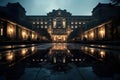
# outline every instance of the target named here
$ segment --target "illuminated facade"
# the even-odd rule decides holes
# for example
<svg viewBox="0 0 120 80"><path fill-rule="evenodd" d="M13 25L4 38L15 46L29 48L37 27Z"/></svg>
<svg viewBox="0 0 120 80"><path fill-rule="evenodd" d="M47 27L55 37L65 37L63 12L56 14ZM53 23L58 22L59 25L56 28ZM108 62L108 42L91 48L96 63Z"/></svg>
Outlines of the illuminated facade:
<svg viewBox="0 0 120 80"><path fill-rule="evenodd" d="M111 21L110 21L103 23L94 27L84 31L82 34L82 40L86 39L84 40L91 40L89 41L96 40L105 40L109 39L110 41L111 36L110 35L110 31L111 25L110 27Z"/></svg>
<svg viewBox="0 0 120 80"><path fill-rule="evenodd" d="M67 47L66 43L54 43L52 48L50 50L48 54L48 56L49 60L53 62L54 63L66 63L70 58L71 56L72 58L72 55L70 51Z"/></svg>
<svg viewBox="0 0 120 80"><path fill-rule="evenodd" d="M118 27L119 25L112 25L115 27L111 27L112 22L113 22L112 18L116 18L118 19L118 23L116 24L119 24L120 15L120 7L118 6L114 6L110 4L102 4L100 3L93 9L92 14L91 16L81 16L73 15L65 10L57 9L59 10L54 10L51 12L47 13L47 15L43 15L35 16L31 15L27 16L25 14L26 12L24 8L18 3L8 3L6 7L0 7L0 40L4 39L4 38L8 39L21 40L38 40L36 39L43 40L47 40L49 39L47 35L48 32L52 40L52 42L67 42L68 38L72 31L74 33L73 31L78 31L78 36L74 36L76 37L70 40L77 40L75 39L84 40L109 40L116 36L116 38L120 38L120 27ZM41 34L45 33L44 34L44 35Z"/></svg>
<svg viewBox="0 0 120 80"><path fill-rule="evenodd" d="M120 23L119 25L120 21L120 6L115 6L111 4L103 4L99 3L93 10L92 12L93 20L84 25L83 32L81 35L82 38L80 39L85 40L91 41L98 40L120 40Z"/></svg>
<svg viewBox="0 0 120 80"><path fill-rule="evenodd" d="M73 15L65 10L57 9L59 10L53 10L53 11L48 13L47 16L39 15L41 16L31 16L33 15L27 16L28 21L33 24L32 25L33 27L31 28L37 31L41 31L42 29L46 29L50 35L52 39L52 42L66 42L68 37L73 30L76 29L80 29L82 30L83 25L90 21L91 21L92 17L90 16L79 16Z"/></svg>
<svg viewBox="0 0 120 80"><path fill-rule="evenodd" d="M18 3L8 3L7 6L3 7L0 7L0 41L6 41L10 40L15 41L24 41L28 40L31 41L29 40L33 41L37 40L37 37L38 39L40 35L37 35L39 34L31 29L30 28L31 24L30 26L28 22L26 22L25 13L26 12L24 8Z"/></svg>

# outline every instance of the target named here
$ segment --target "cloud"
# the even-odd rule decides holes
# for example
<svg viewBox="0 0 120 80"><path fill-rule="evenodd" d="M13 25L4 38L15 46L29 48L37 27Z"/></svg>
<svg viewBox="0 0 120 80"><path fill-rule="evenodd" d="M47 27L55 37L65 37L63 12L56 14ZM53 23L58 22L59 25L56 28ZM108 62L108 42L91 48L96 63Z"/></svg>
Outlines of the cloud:
<svg viewBox="0 0 120 80"><path fill-rule="evenodd" d="M3 1L0 0L1 1L0 4L0 5L4 5L8 3L9 2L20 2L21 5L26 9L27 13L27 15L46 15L46 13L50 12L54 9L60 9L58 8L65 9L75 15L84 15L91 14L92 9L100 2L109 2L109 0L1 0Z"/></svg>

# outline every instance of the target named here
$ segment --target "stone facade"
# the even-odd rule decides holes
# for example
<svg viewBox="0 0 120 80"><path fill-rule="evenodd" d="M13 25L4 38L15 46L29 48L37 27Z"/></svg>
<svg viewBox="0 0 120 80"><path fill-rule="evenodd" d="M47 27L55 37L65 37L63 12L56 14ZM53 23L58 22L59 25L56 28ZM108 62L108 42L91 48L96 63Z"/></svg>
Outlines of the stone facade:
<svg viewBox="0 0 120 80"><path fill-rule="evenodd" d="M119 37L120 33L120 6L116 6L109 4L103 4L99 3L93 10L92 12L93 20L85 25L84 26L83 33L81 34L82 38L82 40L87 40L91 41L98 40L120 40L120 35Z"/></svg>
<svg viewBox="0 0 120 80"><path fill-rule="evenodd" d="M7 6L3 7L0 7L0 40L3 41L26 41L30 40L28 41L34 41L38 39L36 38L40 38L39 37L38 33L34 31L31 29L30 30L31 25L27 22L26 21L25 9L18 3L8 3Z"/></svg>
<svg viewBox="0 0 120 80"><path fill-rule="evenodd" d="M31 16L33 15L27 16L28 21L33 24L33 27L32 28L37 31L42 31L40 30L46 29L51 36L53 42L66 42L69 35L74 29L80 29L82 30L83 25L92 20L92 17L90 16L81 16L73 15L69 12L68 12L65 10L57 9L59 10L54 10L51 12L50 12L45 16L46 15L42 16L44 15L36 16Z"/></svg>

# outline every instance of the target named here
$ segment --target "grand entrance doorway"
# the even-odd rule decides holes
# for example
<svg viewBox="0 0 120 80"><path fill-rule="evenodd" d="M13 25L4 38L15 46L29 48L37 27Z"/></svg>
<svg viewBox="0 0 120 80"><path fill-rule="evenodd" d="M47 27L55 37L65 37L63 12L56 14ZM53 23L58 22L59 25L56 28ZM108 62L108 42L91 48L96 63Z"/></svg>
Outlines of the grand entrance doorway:
<svg viewBox="0 0 120 80"><path fill-rule="evenodd" d="M62 17L57 17L53 19L53 26L51 27L49 27L48 32L50 33L52 40L52 42L67 42L67 39L71 31L67 25L66 27L66 19Z"/></svg>

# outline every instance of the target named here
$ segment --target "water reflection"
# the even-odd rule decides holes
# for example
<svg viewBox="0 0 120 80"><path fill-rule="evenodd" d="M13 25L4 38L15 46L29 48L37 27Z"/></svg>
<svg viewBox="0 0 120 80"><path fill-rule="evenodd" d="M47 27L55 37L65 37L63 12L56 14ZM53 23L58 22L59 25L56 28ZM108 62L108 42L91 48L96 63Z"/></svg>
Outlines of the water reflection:
<svg viewBox="0 0 120 80"><path fill-rule="evenodd" d="M6 60L10 62L10 61L14 61L13 60L15 56L16 55L12 52L8 52L6 55Z"/></svg>
<svg viewBox="0 0 120 80"><path fill-rule="evenodd" d="M93 54L95 50L94 48L90 48L91 55L92 54Z"/></svg>
<svg viewBox="0 0 120 80"><path fill-rule="evenodd" d="M20 61L31 55L33 55L36 51L36 47L35 46L33 47L27 48L23 48L14 50L4 51L6 52L1 52L0 57L0 63L2 63L2 65L4 64L6 66L12 66L16 64ZM1 64L0 64L0 65L1 65Z"/></svg>
<svg viewBox="0 0 120 80"><path fill-rule="evenodd" d="M106 55L105 51L101 50L100 52L100 56L101 58L105 58L105 53Z"/></svg>
<svg viewBox="0 0 120 80"><path fill-rule="evenodd" d="M105 58L106 56L106 52L109 52L103 49L93 48L87 46L83 46L79 49L81 50L86 54L93 56L98 59L102 59L101 60Z"/></svg>
<svg viewBox="0 0 120 80"><path fill-rule="evenodd" d="M87 67L92 67L93 71L98 74L102 74L104 75L110 73L110 75L112 75L118 71L119 73L120 61L120 56L119 52L111 51L103 49L97 48L92 47L83 45L78 46L76 47L80 49L71 49L73 45L74 44L69 45L65 43L53 43L51 47L51 48L44 49L40 49L39 46L34 46L26 48L22 48L17 50L12 50L0 53L0 73L4 73L6 77L10 78L10 74L9 76L10 73L12 77L16 74L20 75L24 73L24 69L29 68L33 69L36 68L45 69L50 70L48 71L53 71L53 73L57 72L70 72L73 68L73 72L76 68ZM42 45L42 47L45 47L47 45ZM11 78L13 79L11 80L16 80L16 77L15 79ZM59 73L55 73L57 74ZM20 70L17 70L18 69ZM19 73L21 74L18 74Z"/></svg>
<svg viewBox="0 0 120 80"><path fill-rule="evenodd" d="M20 74L21 76L24 72L26 61L25 61L27 57L31 56L32 55L36 52L36 46L32 46L32 47L17 49L15 50L11 50L5 51L0 53L0 80L2 75L5 79L6 80L17 80L20 76Z"/></svg>
<svg viewBox="0 0 120 80"><path fill-rule="evenodd" d="M35 46L33 46L32 48L31 46L31 51L34 52L35 52Z"/></svg>
<svg viewBox="0 0 120 80"><path fill-rule="evenodd" d="M119 51L109 50L99 48L88 46L81 46L80 48L80 52L81 51L95 59L94 62L95 62L92 67L93 71L98 75L103 77L107 76L111 77L109 76L113 76L117 73L118 74L120 74L120 67L119 69L120 65L120 52ZM107 46L103 46L101 47L105 47ZM94 46L93 44L92 46Z"/></svg>
<svg viewBox="0 0 120 80"><path fill-rule="evenodd" d="M24 56L27 54L28 49L27 48L23 48L22 50L21 48L21 55Z"/></svg>
<svg viewBox="0 0 120 80"><path fill-rule="evenodd" d="M48 54L48 59L54 63L66 63L66 59L67 59L73 55L71 54L69 49L67 47L66 43L54 43Z"/></svg>

